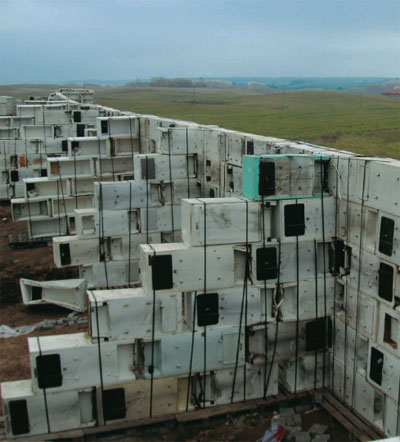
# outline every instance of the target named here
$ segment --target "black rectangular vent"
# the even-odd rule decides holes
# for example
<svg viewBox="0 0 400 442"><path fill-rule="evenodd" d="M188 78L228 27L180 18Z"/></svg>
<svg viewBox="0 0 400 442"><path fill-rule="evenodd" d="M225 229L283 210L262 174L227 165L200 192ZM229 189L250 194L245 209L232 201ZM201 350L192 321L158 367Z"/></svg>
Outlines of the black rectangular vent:
<svg viewBox="0 0 400 442"><path fill-rule="evenodd" d="M294 236L300 236L305 234L305 225L304 204L292 204L284 206L284 210L285 234L285 236L289 237Z"/></svg>
<svg viewBox="0 0 400 442"><path fill-rule="evenodd" d="M269 196L275 194L275 163L273 162L261 161L259 167L259 185L258 192L260 196Z"/></svg>
<svg viewBox="0 0 400 442"><path fill-rule="evenodd" d="M41 177L47 177L47 169L41 169L40 172Z"/></svg>
<svg viewBox="0 0 400 442"><path fill-rule="evenodd" d="M269 247L265 248L258 248L256 252L256 276L258 281L263 280L277 279L278 274L277 251L275 247Z"/></svg>
<svg viewBox="0 0 400 442"><path fill-rule="evenodd" d="M380 234L379 245L379 252L380 252L388 256L392 255L393 248L394 232L394 226L395 224L393 219L382 217L381 220Z"/></svg>
<svg viewBox="0 0 400 442"><path fill-rule="evenodd" d="M9 406L10 415L11 421L11 427L13 435L28 434L30 431L29 419L26 400L16 400L14 401L10 401Z"/></svg>
<svg viewBox="0 0 400 442"><path fill-rule="evenodd" d="M11 170L10 172L10 176L11 182L18 182L19 180L19 175L18 170Z"/></svg>
<svg viewBox="0 0 400 442"><path fill-rule="evenodd" d="M152 266L152 284L154 290L165 290L173 288L173 274L172 259L172 255L155 255L157 256L152 256L150 261Z"/></svg>
<svg viewBox="0 0 400 442"><path fill-rule="evenodd" d="M62 265L67 265L71 264L71 260L70 249L69 243L63 243L59 245L61 264Z"/></svg>
<svg viewBox="0 0 400 442"><path fill-rule="evenodd" d="M311 321L306 324L306 351L316 351L325 350L327 346L330 347L332 346L332 323L330 318L318 318L317 320Z"/></svg>
<svg viewBox="0 0 400 442"><path fill-rule="evenodd" d="M85 124L79 124L75 125L77 126L77 137L84 137L85 135L84 131L85 129Z"/></svg>
<svg viewBox="0 0 400 442"><path fill-rule="evenodd" d="M32 301L34 301L42 299L42 287L34 286L32 286Z"/></svg>
<svg viewBox="0 0 400 442"><path fill-rule="evenodd" d="M196 299L197 305L197 320L198 326L203 326L214 325L218 323L219 319L219 304L218 293L208 293L206 294L201 294L197 295Z"/></svg>
<svg viewBox="0 0 400 442"><path fill-rule="evenodd" d="M37 357L36 360L38 383L39 389L57 387L62 385L62 377L60 355L58 354L51 354L47 355L42 355Z"/></svg>
<svg viewBox="0 0 400 442"><path fill-rule="evenodd" d="M254 155L254 142L252 140L248 140L247 143L247 155Z"/></svg>
<svg viewBox="0 0 400 442"><path fill-rule="evenodd" d="M108 132L108 120L101 120L101 133L103 134L107 134Z"/></svg>
<svg viewBox="0 0 400 442"><path fill-rule="evenodd" d="M155 169L155 159L153 158L142 158L141 161L142 179L154 179L156 178Z"/></svg>
<svg viewBox="0 0 400 442"><path fill-rule="evenodd" d="M379 277L379 286L378 293L381 298L389 302L393 302L393 289L394 271L393 267L384 263L380 263L379 272L378 271Z"/></svg>
<svg viewBox="0 0 400 442"><path fill-rule="evenodd" d="M103 416L105 421L120 419L124 419L126 416L126 411L125 392L124 388L117 388L115 389L107 390L103 391L102 399L103 407Z"/></svg>
<svg viewBox="0 0 400 442"><path fill-rule="evenodd" d="M382 376L384 360L384 354L380 351L375 348L376 347L371 347L370 371L369 375L372 381L373 381L379 385L381 385L382 381Z"/></svg>
<svg viewBox="0 0 400 442"><path fill-rule="evenodd" d="M73 114L73 122L76 123L80 123L81 121L81 112L79 111L74 111Z"/></svg>
<svg viewBox="0 0 400 442"><path fill-rule="evenodd" d="M68 140L62 140L61 144L62 148L62 150L63 152L67 152L68 150Z"/></svg>
<svg viewBox="0 0 400 442"><path fill-rule="evenodd" d="M350 270L350 266L351 254L352 250L351 247L345 246L344 241L333 238L332 242L329 249L329 270L332 275L338 275L342 267L344 274L348 274Z"/></svg>

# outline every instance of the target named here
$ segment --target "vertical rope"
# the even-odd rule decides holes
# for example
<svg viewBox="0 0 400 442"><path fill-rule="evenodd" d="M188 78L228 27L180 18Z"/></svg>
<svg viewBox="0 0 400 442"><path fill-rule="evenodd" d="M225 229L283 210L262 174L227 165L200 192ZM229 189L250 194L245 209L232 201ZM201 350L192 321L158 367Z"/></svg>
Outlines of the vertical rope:
<svg viewBox="0 0 400 442"><path fill-rule="evenodd" d="M49 435L51 433L50 424L49 414L48 407L47 399L46 388L43 388L43 393L45 409L46 421L48 432ZM40 342L40 338L36 336L39 351L39 355L41 358L42 354Z"/></svg>
<svg viewBox="0 0 400 442"><path fill-rule="evenodd" d="M315 316L317 320L318 318L318 291L319 293L318 286L318 246L317 241L318 240L314 239L314 261L315 283ZM319 350L315 349L314 354L314 390L318 389L317 388L317 380L318 358L318 351Z"/></svg>
<svg viewBox="0 0 400 442"><path fill-rule="evenodd" d="M322 156L320 159L321 181L321 210L322 232L322 237L323 259L323 272L324 294L324 310L325 332L325 347L323 351L323 372L322 387L325 388L326 361L326 348L329 342L328 329L327 306L327 291L326 268L326 261L325 238L325 220L324 197L324 168L322 160Z"/></svg>
<svg viewBox="0 0 400 442"><path fill-rule="evenodd" d="M132 211L132 183L133 182L129 181L129 202L128 223L128 239L129 243L128 244L128 276L127 281L129 286L131 286L131 239Z"/></svg>
<svg viewBox="0 0 400 442"><path fill-rule="evenodd" d="M242 326L243 313L245 309L245 315L247 316L247 302L247 291L248 269L248 202L249 201L245 200L246 206L246 251L245 266L243 284L242 298L240 311L239 322L239 329L237 346L236 351L235 363L233 379L231 393L231 404L234 400L234 392L235 390L237 373L239 357L240 349L241 336ZM246 400L246 371L244 365L244 400ZM247 326L247 318L245 318L245 331Z"/></svg>
<svg viewBox="0 0 400 442"><path fill-rule="evenodd" d="M63 206L64 210L64 214L66 223L66 231L67 235L70 235L67 211L66 208L65 198L64 193L62 181L61 169L60 164L58 159L57 161L59 176L59 180L61 193ZM75 194L77 191L77 189L75 189Z"/></svg>
<svg viewBox="0 0 400 442"><path fill-rule="evenodd" d="M95 302L96 325L97 335L98 358L99 364L100 386L101 390L101 394L103 409L104 409L103 401L104 391L103 375L102 362L101 341L100 331L99 318L98 309L98 305L96 297L93 290L91 290L91 293ZM103 415L104 423L105 421L104 417Z"/></svg>
<svg viewBox="0 0 400 442"><path fill-rule="evenodd" d="M204 220L203 219L204 227L203 233L204 237L204 249L203 247L204 253L204 287L203 291L205 296L207 293L207 252L206 254L207 246L206 220L206 204L203 200L203 204ZM203 408L207 407L206 406L206 378L207 356L207 327L208 326L204 325L204 364L203 369L204 387L203 404Z"/></svg>
<svg viewBox="0 0 400 442"><path fill-rule="evenodd" d="M297 391L297 385L298 365L299 343L299 281L300 277L299 276L299 238L297 230L296 232L296 336L295 341L296 339L295 358L295 376L294 393L298 392ZM295 200L296 206L298 205L298 199Z"/></svg>
<svg viewBox="0 0 400 442"><path fill-rule="evenodd" d="M172 178L172 174L171 153L171 149L170 132L170 128L168 128L168 148L169 154L168 152L169 166L169 175L170 183L171 203L171 217L172 237L172 242L175 242L174 221L174 194Z"/></svg>
<svg viewBox="0 0 400 442"><path fill-rule="evenodd" d="M268 317L267 294L267 289L266 278L263 282L264 288L264 314L265 318L264 323L264 345L265 355L264 364L263 387L263 399L266 400L267 390L267 375L268 353ZM264 196L262 196L261 204L262 206L262 238L263 248L266 249L266 243L265 220L265 207Z"/></svg>
<svg viewBox="0 0 400 442"><path fill-rule="evenodd" d="M356 322L355 337L353 370L353 377L352 381L353 389L352 403L351 405L353 409L354 403L356 375L357 350L358 332L359 327L360 299L359 301L361 286L361 279L362 257L363 240L364 226L364 208L365 200L364 202L365 190L366 179L367 159L364 163L362 194L361 203L360 226L359 237L360 235L359 244L359 263L358 274L357 289L356 312Z"/></svg>
<svg viewBox="0 0 400 442"><path fill-rule="evenodd" d="M155 334L155 323L156 301L156 291L153 283L153 293L152 316L152 333L151 338L152 336L151 349L151 364L149 368L149 371L151 375L150 390L150 407L149 414L150 418L152 417L153 405L154 371L154 352L155 340L154 342ZM156 256L156 252L153 248L153 258L157 257ZM152 272L155 270L152 268Z"/></svg>
<svg viewBox="0 0 400 442"><path fill-rule="evenodd" d="M335 271L334 284L333 314L332 347L332 375L331 380L332 378L331 387L333 391L335 377L335 366L334 362L335 358L336 334L336 314L337 292L337 276ZM338 236L338 213L339 183L339 155L337 158L336 174L335 209L335 238L339 237ZM337 257L336 247L334 247L334 254L333 258L336 268L336 255Z"/></svg>
<svg viewBox="0 0 400 442"><path fill-rule="evenodd" d="M346 397L347 383L346 384L347 374L347 356L348 334L348 278L346 278L345 283L345 306L344 310L345 318L345 325L344 348L344 362L343 393L343 400L345 401ZM349 156L347 166L347 192L346 215L346 246L349 246L349 222L350 200L350 158Z"/></svg>
<svg viewBox="0 0 400 442"><path fill-rule="evenodd" d="M187 178L187 197L190 198L190 191L189 166L189 142L188 127L186 127L186 160Z"/></svg>
<svg viewBox="0 0 400 442"><path fill-rule="evenodd" d="M76 164L76 150L74 147L73 152L73 157L74 171L74 175L75 189L77 189L77 181ZM78 199L77 192L75 192L75 207L77 210L78 206Z"/></svg>

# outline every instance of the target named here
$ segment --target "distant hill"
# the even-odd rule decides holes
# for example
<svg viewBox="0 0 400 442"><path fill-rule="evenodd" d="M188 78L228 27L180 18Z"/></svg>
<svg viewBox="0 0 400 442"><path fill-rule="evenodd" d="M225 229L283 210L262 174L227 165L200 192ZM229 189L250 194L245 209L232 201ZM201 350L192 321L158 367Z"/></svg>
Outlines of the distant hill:
<svg viewBox="0 0 400 442"><path fill-rule="evenodd" d="M365 86L363 87L351 88L344 90L344 92L358 94L380 94L385 91L394 89L395 87L400 88L400 79L398 80L393 80L378 84L374 84Z"/></svg>

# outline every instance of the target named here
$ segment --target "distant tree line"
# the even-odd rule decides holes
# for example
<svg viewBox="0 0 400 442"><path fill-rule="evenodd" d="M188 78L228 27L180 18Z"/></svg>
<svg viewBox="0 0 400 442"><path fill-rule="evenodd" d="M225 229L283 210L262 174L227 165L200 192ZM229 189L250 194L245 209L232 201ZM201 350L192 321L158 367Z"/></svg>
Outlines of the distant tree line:
<svg viewBox="0 0 400 442"><path fill-rule="evenodd" d="M202 78L198 79L180 78L171 79L163 77L155 77L148 81L143 81L138 79L133 82L127 84L127 86L136 87L155 87L178 88L205 88L228 89L244 89L261 91L265 91L271 89L270 87L264 84L256 82L252 82L241 84L223 80L205 80Z"/></svg>

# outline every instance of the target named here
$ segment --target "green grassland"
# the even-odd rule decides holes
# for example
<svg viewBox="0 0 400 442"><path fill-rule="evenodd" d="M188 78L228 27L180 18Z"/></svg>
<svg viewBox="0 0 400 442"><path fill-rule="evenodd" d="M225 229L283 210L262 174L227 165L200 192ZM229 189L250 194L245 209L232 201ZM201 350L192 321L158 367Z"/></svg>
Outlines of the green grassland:
<svg viewBox="0 0 400 442"><path fill-rule="evenodd" d="M294 140L300 140L366 155L385 156L400 159L400 100L371 94L361 95L330 91L306 91L285 93L281 92L266 94L240 90L196 89L194 94L193 89L164 88L100 87L95 89L96 102L104 105L145 114L150 114L193 121L204 124L214 124L231 129ZM48 90L54 90L57 86L38 85L29 92L29 85L6 89L1 88L1 94L16 95L41 94Z"/></svg>
<svg viewBox="0 0 400 442"><path fill-rule="evenodd" d="M194 95L192 90L153 88L108 88L96 90L96 101L103 104L125 110L193 121L204 124L216 124L222 127L252 133L289 139L306 141L339 149L349 150L360 154L392 157L400 159L400 101L378 95L356 95L339 92L313 91L267 94L260 94L241 91L197 90Z"/></svg>

